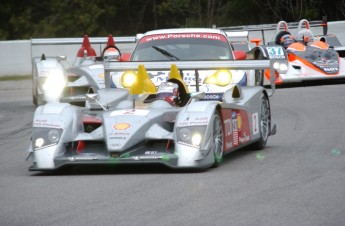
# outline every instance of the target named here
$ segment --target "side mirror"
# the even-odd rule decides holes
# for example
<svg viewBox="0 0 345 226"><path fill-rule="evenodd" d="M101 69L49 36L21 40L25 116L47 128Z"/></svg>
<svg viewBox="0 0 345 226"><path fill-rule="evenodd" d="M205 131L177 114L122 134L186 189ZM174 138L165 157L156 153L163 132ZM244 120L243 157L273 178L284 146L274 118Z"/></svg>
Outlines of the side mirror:
<svg viewBox="0 0 345 226"><path fill-rule="evenodd" d="M238 51L233 51L235 60L245 60L246 58L246 53L244 51L240 51L236 50Z"/></svg>
<svg viewBox="0 0 345 226"><path fill-rule="evenodd" d="M58 61L64 61L68 58L67 57L62 55L57 57Z"/></svg>
<svg viewBox="0 0 345 226"><path fill-rule="evenodd" d="M98 94L94 93L88 93L86 94L85 94L87 102L88 101L96 102L104 111L105 111L109 110L99 102L97 98L98 98ZM92 103L85 102L87 103L85 105L90 107L88 108L92 108L91 105L92 107Z"/></svg>
<svg viewBox="0 0 345 226"><path fill-rule="evenodd" d="M96 101L98 96L98 94L94 93L89 93L85 94L85 95L88 100Z"/></svg>

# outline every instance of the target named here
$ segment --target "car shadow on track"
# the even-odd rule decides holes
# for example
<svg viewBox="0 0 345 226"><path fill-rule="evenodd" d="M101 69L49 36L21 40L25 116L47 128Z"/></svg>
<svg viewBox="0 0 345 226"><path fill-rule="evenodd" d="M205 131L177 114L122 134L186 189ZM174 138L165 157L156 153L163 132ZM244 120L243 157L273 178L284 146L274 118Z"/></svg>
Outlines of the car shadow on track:
<svg viewBox="0 0 345 226"><path fill-rule="evenodd" d="M110 175L151 174L196 174L208 172L218 172L218 168L212 167L201 169L179 169L170 168L166 166L157 164L156 165L150 164L121 165L113 165L90 165L70 166L59 169L53 171L39 172L33 172L30 176L67 176L71 175L75 176L92 175ZM219 168L220 171L223 165L231 164L231 162L235 162L249 155L255 158L260 158L260 153L274 149L274 147L267 146L265 150L257 150L248 148L243 148L229 153L225 155L221 164Z"/></svg>
<svg viewBox="0 0 345 226"><path fill-rule="evenodd" d="M102 165L80 166L70 166L59 169L53 171L45 172L37 172L31 175L34 176L55 176L78 175L108 175L123 174L121 175L130 174L168 174L199 173L209 170L207 169L173 169L163 165L141 164L137 165Z"/></svg>
<svg viewBox="0 0 345 226"><path fill-rule="evenodd" d="M341 79L337 78L338 79L333 79L315 80L305 81L293 83L288 83L276 86L276 89L287 88L304 87L315 86L332 85L336 85L345 84L345 79ZM270 88L270 86L268 85L264 87L266 88Z"/></svg>

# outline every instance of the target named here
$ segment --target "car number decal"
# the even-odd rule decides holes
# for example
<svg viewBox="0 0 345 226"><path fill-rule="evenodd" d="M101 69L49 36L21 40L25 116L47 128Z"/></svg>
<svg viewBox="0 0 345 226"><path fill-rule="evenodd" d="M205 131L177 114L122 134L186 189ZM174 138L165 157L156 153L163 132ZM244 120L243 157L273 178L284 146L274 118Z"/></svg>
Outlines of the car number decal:
<svg viewBox="0 0 345 226"><path fill-rule="evenodd" d="M143 116L144 115L148 115L149 111L148 110L136 109L128 109L124 110L118 110L111 112L110 116L125 115L139 115Z"/></svg>
<svg viewBox="0 0 345 226"><path fill-rule="evenodd" d="M284 51L283 51L282 47L274 46L276 47L267 47L267 51L270 59L285 59Z"/></svg>

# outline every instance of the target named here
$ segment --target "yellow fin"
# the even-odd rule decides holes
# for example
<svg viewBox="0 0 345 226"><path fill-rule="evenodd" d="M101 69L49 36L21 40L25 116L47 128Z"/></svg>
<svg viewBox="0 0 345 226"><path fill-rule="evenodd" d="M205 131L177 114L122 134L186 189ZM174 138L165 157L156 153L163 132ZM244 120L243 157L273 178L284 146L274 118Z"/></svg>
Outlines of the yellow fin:
<svg viewBox="0 0 345 226"><path fill-rule="evenodd" d="M139 65L138 68L136 81L133 84L130 89L130 94L152 94L157 93L157 91L156 87L152 81L151 80L144 66L145 65Z"/></svg>

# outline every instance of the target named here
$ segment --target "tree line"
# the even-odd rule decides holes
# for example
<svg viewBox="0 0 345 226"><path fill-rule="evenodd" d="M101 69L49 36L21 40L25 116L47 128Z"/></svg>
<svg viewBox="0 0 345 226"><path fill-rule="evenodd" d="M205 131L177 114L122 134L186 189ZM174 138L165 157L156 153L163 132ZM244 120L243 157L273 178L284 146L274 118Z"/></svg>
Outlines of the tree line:
<svg viewBox="0 0 345 226"><path fill-rule="evenodd" d="M321 20L323 16L327 16L328 21L345 20L345 0L217 0L55 0L51 1L31 0L2 0L0 11L0 40L13 40L37 38L81 37L85 34L96 37L111 34L118 36L126 36L151 30L165 28L198 27L227 26L248 25L268 23L276 23L281 20L289 22L297 21L301 19L316 20Z"/></svg>

